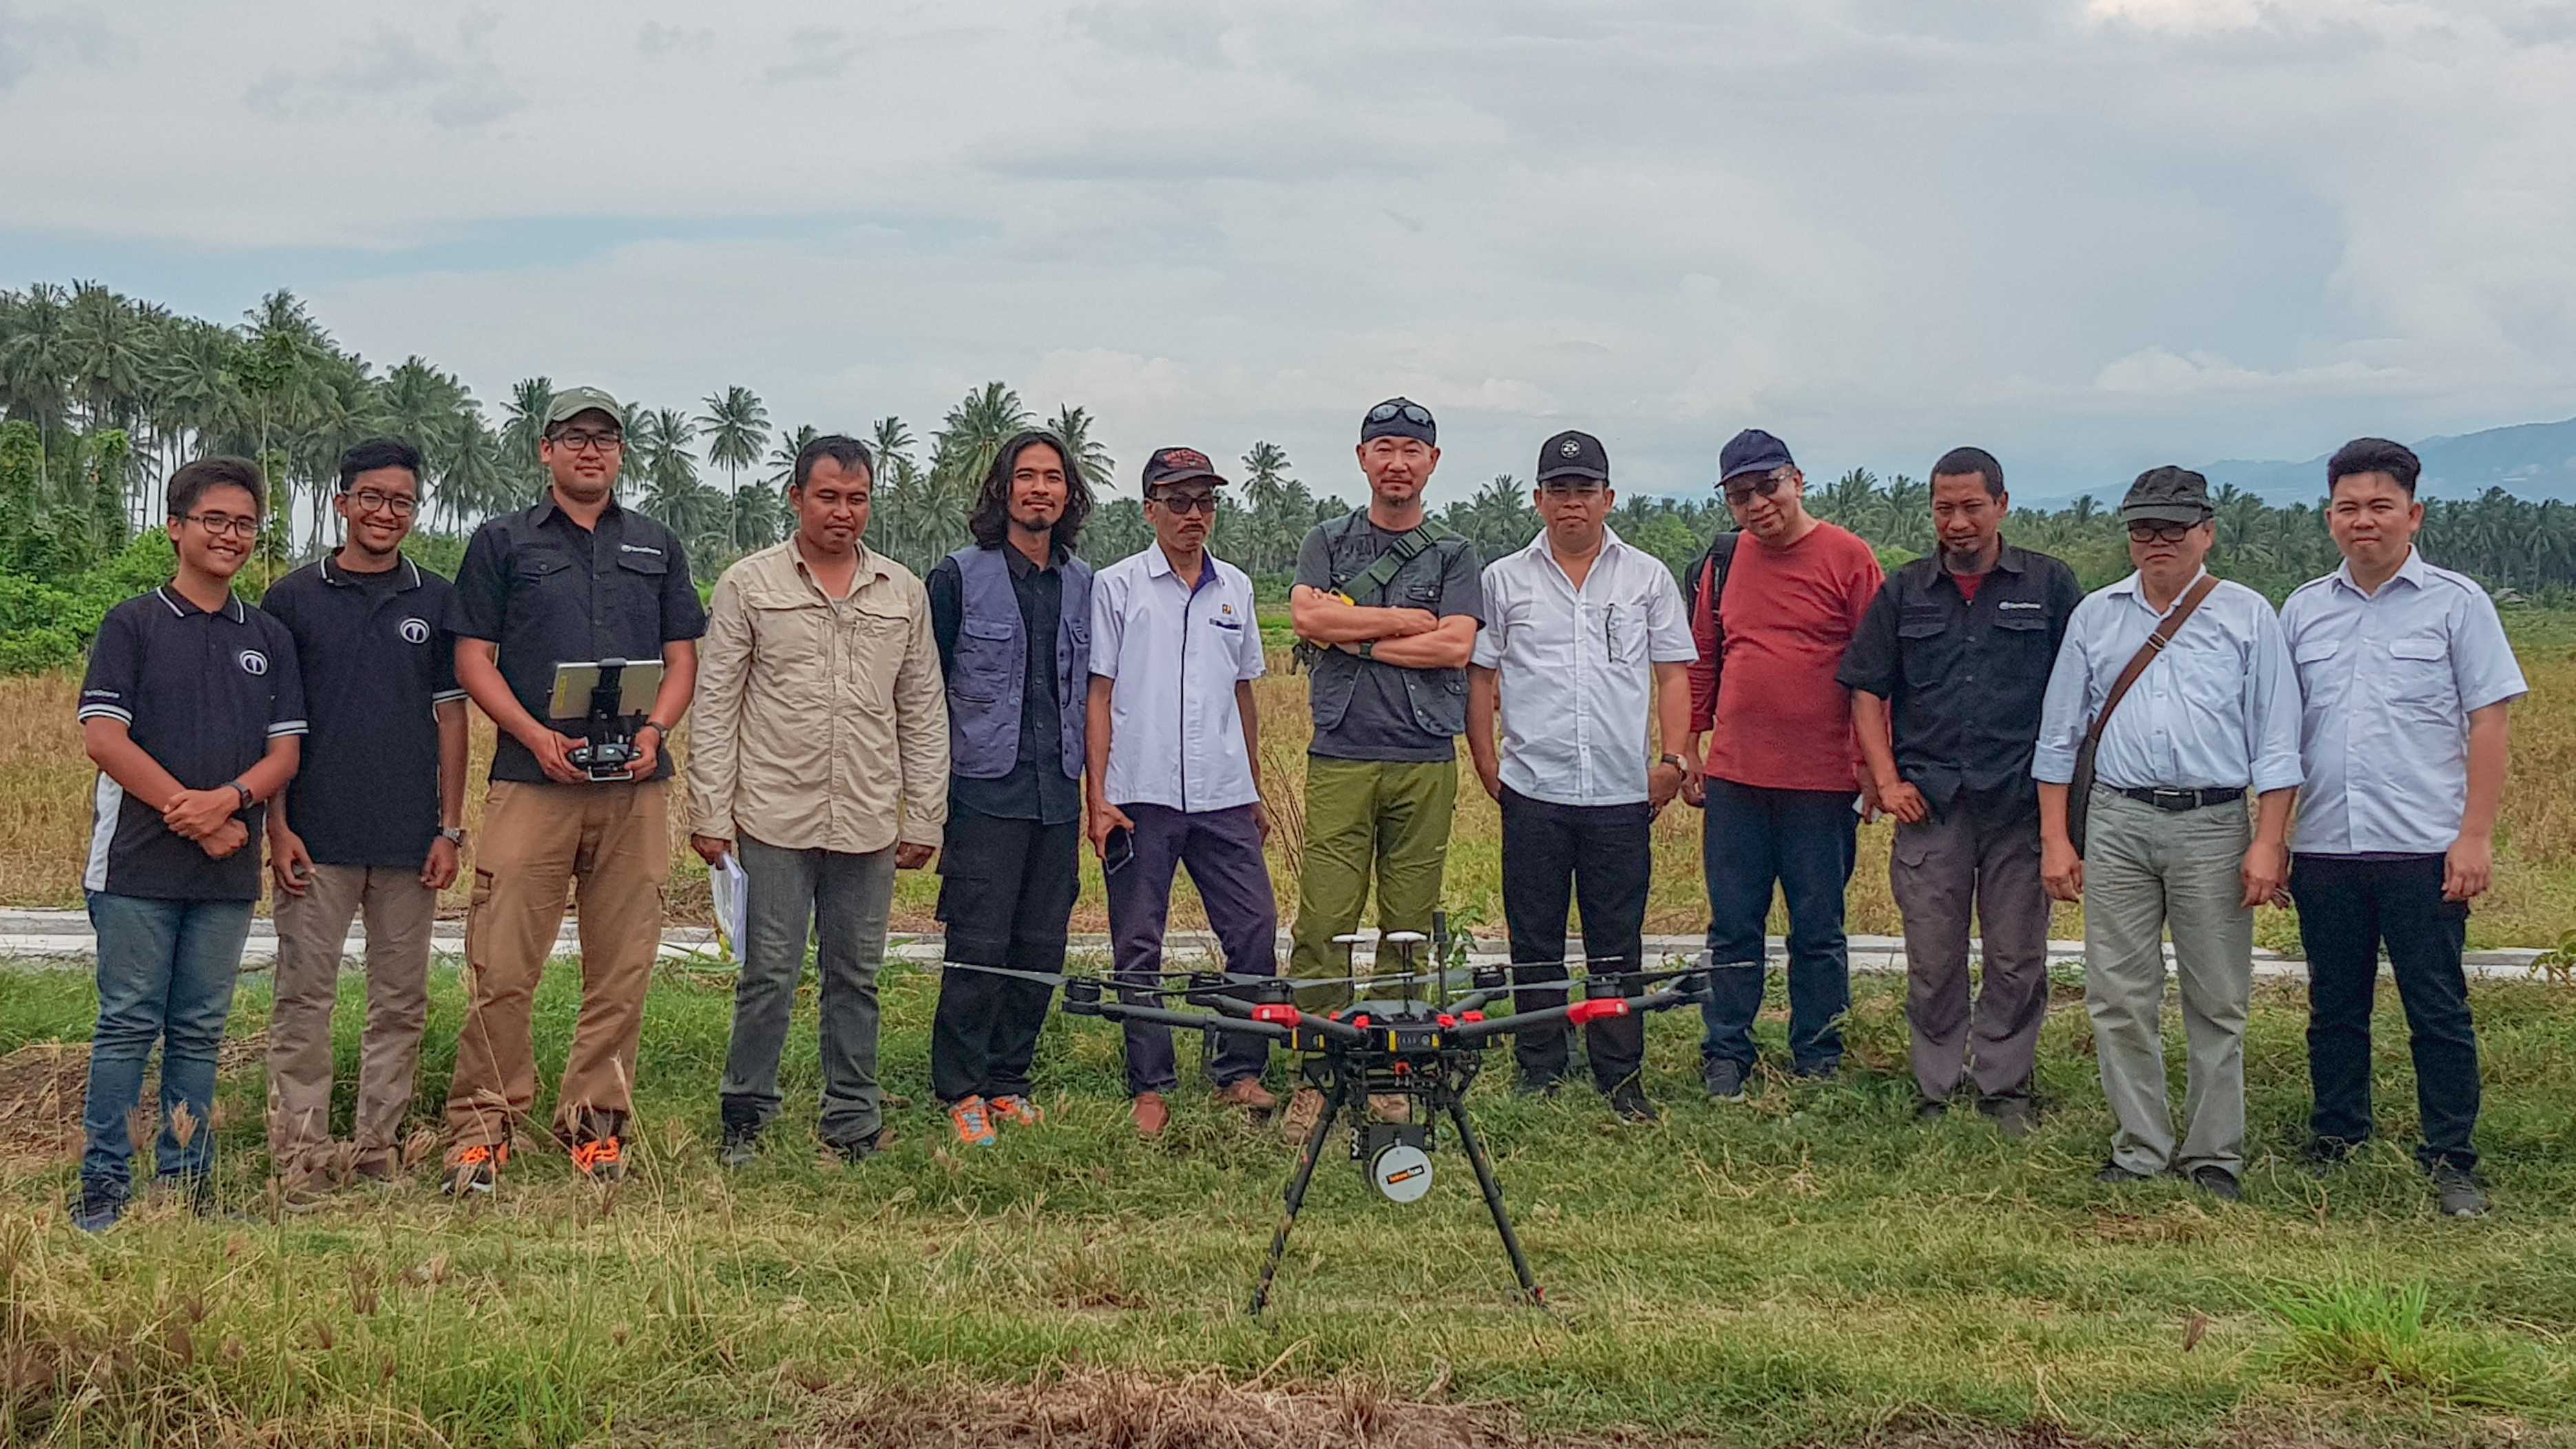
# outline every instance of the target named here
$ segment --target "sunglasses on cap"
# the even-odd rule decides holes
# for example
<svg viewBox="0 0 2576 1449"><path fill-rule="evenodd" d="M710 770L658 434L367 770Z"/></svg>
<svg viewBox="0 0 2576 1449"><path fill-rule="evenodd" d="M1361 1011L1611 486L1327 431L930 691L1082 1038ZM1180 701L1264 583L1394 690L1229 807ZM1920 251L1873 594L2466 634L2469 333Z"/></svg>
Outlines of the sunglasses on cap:
<svg viewBox="0 0 2576 1449"><path fill-rule="evenodd" d="M1738 486L1732 481L1721 485L1721 493L1730 504L1742 504L1757 494L1765 498L1773 497L1787 480L1786 470L1777 470Z"/></svg>
<svg viewBox="0 0 2576 1449"><path fill-rule="evenodd" d="M1433 418L1427 410L1419 405L1408 401L1389 401L1373 407L1365 416L1368 423L1384 423L1400 417L1418 425L1429 426L1433 424Z"/></svg>

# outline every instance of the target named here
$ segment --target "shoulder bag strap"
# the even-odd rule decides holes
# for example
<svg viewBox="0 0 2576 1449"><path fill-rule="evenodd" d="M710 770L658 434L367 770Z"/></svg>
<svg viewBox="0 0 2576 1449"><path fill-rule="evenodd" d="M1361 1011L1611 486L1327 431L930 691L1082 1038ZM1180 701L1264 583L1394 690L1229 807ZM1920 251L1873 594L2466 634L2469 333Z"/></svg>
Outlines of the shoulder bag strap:
<svg viewBox="0 0 2576 1449"><path fill-rule="evenodd" d="M2160 654L2191 615L2220 582L2214 575L2204 574L2160 623L2116 679L2088 732L2087 742L2098 746L2112 713L2138 679Z"/></svg>

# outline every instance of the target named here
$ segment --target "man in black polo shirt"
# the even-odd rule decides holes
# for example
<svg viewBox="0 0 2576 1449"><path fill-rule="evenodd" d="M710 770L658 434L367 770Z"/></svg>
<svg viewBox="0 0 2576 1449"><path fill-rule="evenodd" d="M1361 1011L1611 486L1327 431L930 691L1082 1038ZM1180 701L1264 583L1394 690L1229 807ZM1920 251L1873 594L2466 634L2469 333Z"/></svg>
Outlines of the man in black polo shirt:
<svg viewBox="0 0 2576 1449"><path fill-rule="evenodd" d="M643 1002L658 944L671 844L667 821L668 739L694 693L697 640L707 625L679 540L657 521L618 506L611 493L622 461L623 409L603 390L578 387L555 394L539 448L551 485L535 506L488 519L472 537L458 577L457 680L498 728L466 929L471 991L446 1113L452 1138L445 1189L454 1196L494 1191L514 1123L533 1109L536 1087L531 1028L532 994L559 931L571 882L577 877L583 1000L555 1111L555 1129L580 1171L602 1181L620 1176ZM661 660L666 671L626 781L590 782L566 758L578 743L547 717L555 665L604 659Z"/></svg>
<svg viewBox="0 0 2576 1449"><path fill-rule="evenodd" d="M267 822L279 947L268 1041L268 1132L272 1163L288 1208L311 1207L342 1165L329 1132L333 1069L331 1023L346 936L355 915L365 913L368 995L349 1172L366 1181L391 1181L398 1169L399 1134L413 1094L437 896L457 876L466 763L465 694L454 681L453 587L401 556L418 507L421 454L402 440L377 437L343 453L335 509L345 524L342 548L272 584L261 606L293 634L312 724L292 791L271 800Z"/></svg>
<svg viewBox="0 0 2576 1449"><path fill-rule="evenodd" d="M2047 995L2046 954L2049 902L2040 878L2038 808L2030 770L2043 697L2052 663L2081 590L2066 563L2004 544L2000 530L2009 505L2000 463L1981 448L1956 448L1932 469L1932 504L1939 549L1889 575L1843 658L1837 679L1852 692L1854 727L1880 803L1898 822L1890 870L1907 943L1912 1059L1924 1121L1940 1116L1963 1078L1973 1075L1981 1108L2010 1136L2024 1135L2034 1123L2030 1084ZM1982 927L1984 974L1972 1016L1967 975L1971 909Z"/></svg>
<svg viewBox="0 0 2576 1449"><path fill-rule="evenodd" d="M215 1069L259 883L260 806L296 772L306 720L294 642L282 626L230 593L230 583L253 550L261 520L263 479L255 464L211 457L182 466L168 483L168 529L178 560L173 581L108 611L96 636L78 707L87 754L100 769L84 884L98 943L98 1009L83 1112L85 1143L74 1222L92 1232L113 1225L127 1204L134 1144L128 1125L154 1043L162 1044L162 1128L155 1156L156 1177L179 1186L201 1207L211 1200Z"/></svg>

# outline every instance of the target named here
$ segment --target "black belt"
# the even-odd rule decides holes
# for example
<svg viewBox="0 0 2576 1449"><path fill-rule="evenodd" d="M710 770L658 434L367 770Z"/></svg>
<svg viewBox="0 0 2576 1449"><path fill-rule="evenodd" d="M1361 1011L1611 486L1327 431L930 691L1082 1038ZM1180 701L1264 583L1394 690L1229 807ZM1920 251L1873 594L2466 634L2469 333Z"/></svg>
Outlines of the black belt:
<svg viewBox="0 0 2576 1449"><path fill-rule="evenodd" d="M2245 787L2193 789L2132 788L2120 787L2118 793L2169 812L2181 812L2242 800L2246 793Z"/></svg>

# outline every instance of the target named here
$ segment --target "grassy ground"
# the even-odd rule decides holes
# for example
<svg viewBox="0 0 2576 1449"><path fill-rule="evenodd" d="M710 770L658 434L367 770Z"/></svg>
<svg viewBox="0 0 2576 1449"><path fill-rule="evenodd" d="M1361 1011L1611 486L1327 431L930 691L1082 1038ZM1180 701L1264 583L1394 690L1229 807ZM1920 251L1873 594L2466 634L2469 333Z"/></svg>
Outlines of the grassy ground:
<svg viewBox="0 0 2576 1449"><path fill-rule="evenodd" d="M80 972L0 971L0 1443L50 1444L1050 1443L1059 1445L1640 1443L2329 1444L2576 1443L2576 998L2539 982L2480 985L2489 1109L2481 1133L2501 1211L2474 1224L2439 1220L2402 1148L2415 1126L2395 1008L2380 1015L2380 1146L2323 1180L2290 1161L2306 1102L2297 998L2265 992L2249 1031L2253 1163L2245 1204L2223 1207L2174 1182L2111 1190L2089 1182L2107 1133L2081 1008L2061 989L2040 1068L2052 1112L2038 1136L2007 1144L1971 1115L1914 1127L1894 983L1860 984L1846 1081L1821 1087L1764 1078L1747 1106L1716 1107L1695 1094L1691 1022L1656 1021L1648 1086L1669 1108L1664 1125L1613 1130L1590 1092L1528 1103L1487 1082L1475 1104L1554 1314L1514 1306L1508 1272L1452 1143L1430 1199L1409 1209L1379 1202L1345 1163L1324 1165L1266 1325L1242 1317L1289 1163L1285 1150L1185 1089L1169 1140L1145 1146L1125 1128L1115 1033L1095 1022L1051 1021L1040 1058L1051 1124L980 1153L942 1147L926 1104L893 1114L901 1144L856 1170L821 1161L809 1138L817 1080L809 999L787 1053L788 1114L765 1161L734 1177L712 1164L713 1101L730 1011L724 977L667 967L647 1013L638 1177L603 1197L550 1152L522 1158L496 1204L457 1212L417 1183L276 1221L265 1206L255 1043L267 1006L262 977L244 983L219 1117L225 1221L202 1222L165 1203L92 1240L63 1221L79 1058L93 1000ZM922 1101L931 980L899 968L889 979L885 1080ZM437 979L418 1120L433 1122L462 1008L456 979ZM575 976L559 969L540 993L539 1048L550 1074L570 1038ZM354 1072L358 984L343 994L340 1074Z"/></svg>
<svg viewBox="0 0 2576 1449"><path fill-rule="evenodd" d="M2576 925L2576 794L2562 787L2576 772L2576 618L2518 611L2512 627L2533 694L2515 713L2513 770L2500 829L2496 886L2470 920L2471 946L2552 946ZM0 679L0 904L78 906L78 863L85 857L93 771L82 754L73 712L78 680L65 676ZM1283 827L1270 852L1284 919L1294 914L1298 812L1309 732L1304 678L1284 673L1285 654L1274 654L1275 673L1260 683L1269 794ZM1500 933L1499 813L1462 767L1460 798L1444 894L1452 913ZM1651 933L1690 933L1707 924L1696 813L1677 805L1655 824L1656 869L1648 910ZM1864 826L1857 873L1849 890L1848 925L1856 933L1897 934L1901 924L1885 878L1890 826ZM704 869L682 839L674 839L672 909L683 919L708 920ZM935 875L909 872L898 887L897 928L929 929L937 887ZM2258 941L2278 949L2296 946L2295 915L2268 909L2258 913ZM1076 930L1105 930L1105 906L1095 867L1088 864ZM1183 880L1173 919L1184 928L1203 924L1194 897ZM476 715L474 779L480 780L490 753L490 728ZM2059 908L2054 934L2080 937L2081 910ZM446 905L461 913L465 887L458 886ZM479 791L469 792L469 825L479 814Z"/></svg>

